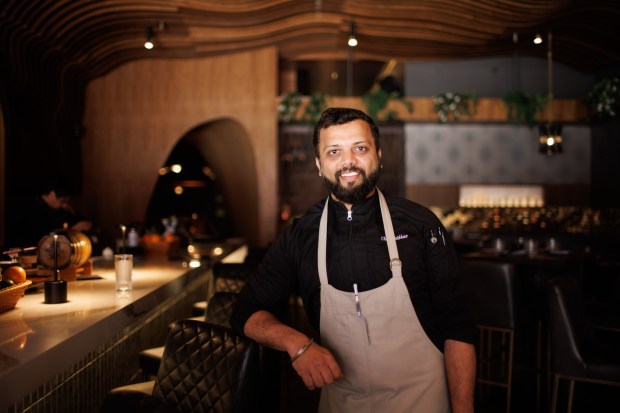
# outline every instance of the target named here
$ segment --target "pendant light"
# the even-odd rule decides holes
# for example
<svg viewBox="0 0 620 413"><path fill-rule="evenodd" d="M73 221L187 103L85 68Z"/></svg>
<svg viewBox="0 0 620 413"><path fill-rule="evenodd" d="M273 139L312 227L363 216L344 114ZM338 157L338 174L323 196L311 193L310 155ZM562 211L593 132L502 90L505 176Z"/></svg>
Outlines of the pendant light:
<svg viewBox="0 0 620 413"><path fill-rule="evenodd" d="M348 43L347 41L348 46L353 47L357 46L358 42L356 36L356 26L355 22L350 22L349 32Z"/></svg>
<svg viewBox="0 0 620 413"><path fill-rule="evenodd" d="M153 27L149 25L149 26L146 27L145 34L145 40L144 47L149 50L154 48L153 37L154 33L153 32Z"/></svg>
<svg viewBox="0 0 620 413"><path fill-rule="evenodd" d="M563 149L562 144L562 129L561 125L553 123L553 94L552 45L552 34L550 30L548 33L547 50L547 59L548 65L547 69L548 91L548 116L547 123L539 127L539 152L548 156L561 153Z"/></svg>

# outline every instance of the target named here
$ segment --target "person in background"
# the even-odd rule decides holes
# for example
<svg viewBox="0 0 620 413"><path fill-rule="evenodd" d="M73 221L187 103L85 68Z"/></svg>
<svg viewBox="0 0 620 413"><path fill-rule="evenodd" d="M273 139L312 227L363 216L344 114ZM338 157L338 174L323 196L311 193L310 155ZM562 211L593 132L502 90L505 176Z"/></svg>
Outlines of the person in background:
<svg viewBox="0 0 620 413"><path fill-rule="evenodd" d="M318 171L330 193L328 197L308 210L304 216L292 222L271 246L265 257L242 291L231 316L231 324L234 329L264 345L288 353L293 367L308 389L321 389L319 412L381 412L408 413L473 412L476 363L474 344L476 332L462 289L456 254L441 222L429 209L409 200L382 193L377 186L382 166L379 130L371 118L359 110L344 108L329 108L323 113L314 130L313 141ZM319 331L320 343L286 324L282 314L292 291L299 291L309 321Z"/></svg>
<svg viewBox="0 0 620 413"><path fill-rule="evenodd" d="M19 225L19 233L14 246L24 248L38 245L41 238L53 231L72 230L87 232L92 229L92 222L79 214L71 207L69 192L66 186L59 179L49 178L39 186L38 193L31 198L30 202L24 205L25 210L21 217Z"/></svg>

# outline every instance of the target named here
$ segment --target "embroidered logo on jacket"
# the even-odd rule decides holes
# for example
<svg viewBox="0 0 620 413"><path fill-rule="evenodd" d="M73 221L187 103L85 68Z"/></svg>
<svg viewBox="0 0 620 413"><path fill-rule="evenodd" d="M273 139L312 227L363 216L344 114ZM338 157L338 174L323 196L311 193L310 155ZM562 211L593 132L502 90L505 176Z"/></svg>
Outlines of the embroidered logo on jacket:
<svg viewBox="0 0 620 413"><path fill-rule="evenodd" d="M402 234L395 236L395 240L397 241L403 239L407 239L409 235L407 234ZM383 241L387 241L386 237L384 236L382 236L381 239Z"/></svg>

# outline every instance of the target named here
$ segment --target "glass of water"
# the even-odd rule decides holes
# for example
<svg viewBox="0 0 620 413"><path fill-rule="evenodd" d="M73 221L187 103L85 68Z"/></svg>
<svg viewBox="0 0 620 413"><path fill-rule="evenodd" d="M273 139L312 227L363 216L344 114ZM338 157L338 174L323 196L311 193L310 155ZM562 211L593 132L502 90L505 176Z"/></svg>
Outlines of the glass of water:
<svg viewBox="0 0 620 413"><path fill-rule="evenodd" d="M117 254L114 256L115 260L116 286L116 291L132 291L132 278L133 256L132 254Z"/></svg>

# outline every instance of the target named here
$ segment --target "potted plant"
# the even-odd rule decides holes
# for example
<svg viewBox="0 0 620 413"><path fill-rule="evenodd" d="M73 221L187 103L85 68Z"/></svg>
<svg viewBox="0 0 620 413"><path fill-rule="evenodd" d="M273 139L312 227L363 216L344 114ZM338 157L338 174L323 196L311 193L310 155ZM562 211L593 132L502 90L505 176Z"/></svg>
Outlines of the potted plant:
<svg viewBox="0 0 620 413"><path fill-rule="evenodd" d="M309 100L305 107L304 112L302 116L302 120L309 123L314 124L318 121L322 113L327 107L327 95L320 92L316 92L310 96Z"/></svg>
<svg viewBox="0 0 620 413"><path fill-rule="evenodd" d="M503 96L502 100L507 109L507 120L516 124L526 124L530 127L534 127L536 124L536 120L537 114L543 111L549 100L547 95L533 94L529 95L519 91L515 92L510 92Z"/></svg>
<svg viewBox="0 0 620 413"><path fill-rule="evenodd" d="M281 95L278 107L278 120L284 123L288 123L292 122L296 120L296 114L300 107L302 102L302 98L300 93L296 91L291 91L285 93Z"/></svg>
<svg viewBox="0 0 620 413"><path fill-rule="evenodd" d="M606 78L595 83L592 89L585 98L588 111L588 117L591 122L599 121L617 116L617 115L620 110L620 79L616 77L614 78Z"/></svg>
<svg viewBox="0 0 620 413"><path fill-rule="evenodd" d="M367 110L367 114L376 121L383 120L396 120L398 116L397 112L392 110L385 110L391 100L399 101L406 107L409 113L413 112L413 104L409 101L397 91L387 92L383 88L377 87L370 90L370 91L363 95L362 100Z"/></svg>
<svg viewBox="0 0 620 413"><path fill-rule="evenodd" d="M463 116L470 116L475 113L477 102L477 98L475 94L471 93L457 93L447 92L445 93L433 96L434 110L438 116L438 121L441 123L445 123L449 120L457 121Z"/></svg>

